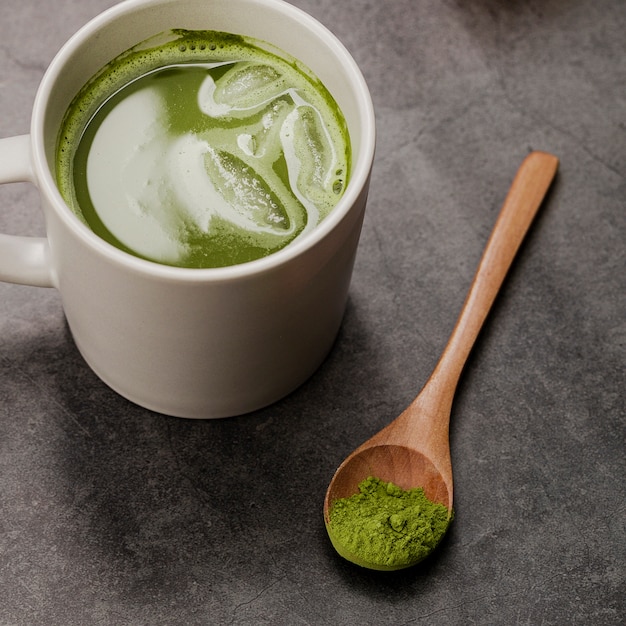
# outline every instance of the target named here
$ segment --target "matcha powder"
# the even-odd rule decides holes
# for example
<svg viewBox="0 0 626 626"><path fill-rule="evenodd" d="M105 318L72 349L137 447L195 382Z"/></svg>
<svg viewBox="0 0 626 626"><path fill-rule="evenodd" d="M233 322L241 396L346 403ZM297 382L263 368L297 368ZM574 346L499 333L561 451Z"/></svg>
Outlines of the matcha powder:
<svg viewBox="0 0 626 626"><path fill-rule="evenodd" d="M359 484L359 493L335 501L330 511L329 530L334 544L339 544L355 557L355 562L377 569L397 569L420 562L437 546L446 531L452 516L444 505L431 502L426 496L422 488L414 488L406 491L390 482L386 482L370 476Z"/></svg>

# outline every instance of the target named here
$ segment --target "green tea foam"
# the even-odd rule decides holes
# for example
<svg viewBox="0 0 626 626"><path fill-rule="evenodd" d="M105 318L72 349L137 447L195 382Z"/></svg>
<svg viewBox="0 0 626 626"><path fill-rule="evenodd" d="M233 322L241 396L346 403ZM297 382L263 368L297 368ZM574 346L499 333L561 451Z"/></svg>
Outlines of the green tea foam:
<svg viewBox="0 0 626 626"><path fill-rule="evenodd" d="M173 31L165 40L144 42L111 62L82 89L68 110L59 140L57 158L57 178L60 191L71 208L101 237L129 253L157 262L188 267L216 267L250 261L275 252L318 225L336 205L346 187L350 164L350 145L345 122L338 107L322 83L296 61L276 55L249 38L209 31Z"/></svg>

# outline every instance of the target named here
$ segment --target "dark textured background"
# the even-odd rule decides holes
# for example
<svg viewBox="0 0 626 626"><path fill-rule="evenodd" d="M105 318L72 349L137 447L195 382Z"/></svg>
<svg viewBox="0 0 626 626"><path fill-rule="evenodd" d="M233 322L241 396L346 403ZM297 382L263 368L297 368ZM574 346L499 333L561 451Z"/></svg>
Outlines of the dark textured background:
<svg viewBox="0 0 626 626"><path fill-rule="evenodd" d="M370 199L344 324L332 353L315 376L291 396L261 412L224 421L188 421L164 417L133 406L105 387L81 360L66 327L56 291L0 283L0 625L303 624L485 624L622 624L626 613L625 399L626 331L626 4L619 0L295 0L340 36L362 67L376 104L379 139ZM460 385L451 426L457 516L442 547L424 564L396 574L379 574L353 568L334 554L322 526L322 498L334 469L349 451L399 413L423 385L450 333L484 245L517 166L530 149L550 150L562 159L558 179L515 264L472 355ZM0 137L27 132L34 93L49 61L68 37L112 0L2 0L0 27ZM42 234L36 191L23 184L0 187L0 232Z"/></svg>

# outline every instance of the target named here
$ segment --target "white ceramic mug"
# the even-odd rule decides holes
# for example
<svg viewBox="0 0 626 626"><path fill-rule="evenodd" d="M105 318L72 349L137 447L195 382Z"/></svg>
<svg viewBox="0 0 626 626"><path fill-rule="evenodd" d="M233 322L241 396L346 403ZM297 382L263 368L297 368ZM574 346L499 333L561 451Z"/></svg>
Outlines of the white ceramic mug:
<svg viewBox="0 0 626 626"><path fill-rule="evenodd" d="M364 80L354 60L333 34L308 14L281 0L126 0L94 18L65 44L46 71L35 99L30 135L0 139L0 182L30 181L39 188L47 235L44 239L0 235L0 281L58 288L71 333L83 357L100 378L120 394L142 406L169 415L194 418L213 418L242 414L270 404L294 390L316 370L332 346L344 312L365 206L374 152L375 128L372 102ZM97 237L65 204L55 184L55 147L61 121L73 96L88 79L118 54L149 37L172 28L233 32L267 41L307 64L333 94L346 118L352 145L353 163L349 184L339 203L319 226L286 248L263 259L236 266L213 269L185 269L156 264L126 254Z"/></svg>

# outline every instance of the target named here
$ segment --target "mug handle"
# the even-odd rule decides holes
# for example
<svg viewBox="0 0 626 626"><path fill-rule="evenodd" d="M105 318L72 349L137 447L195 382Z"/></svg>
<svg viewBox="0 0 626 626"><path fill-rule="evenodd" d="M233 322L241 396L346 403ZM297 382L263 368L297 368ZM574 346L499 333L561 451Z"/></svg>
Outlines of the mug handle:
<svg viewBox="0 0 626 626"><path fill-rule="evenodd" d="M48 240L42 237L29 237L8 235L0 233L0 281L43 287L54 287L55 285ZM31 163L30 135L18 136L0 139L0 184L16 182L36 182Z"/></svg>

